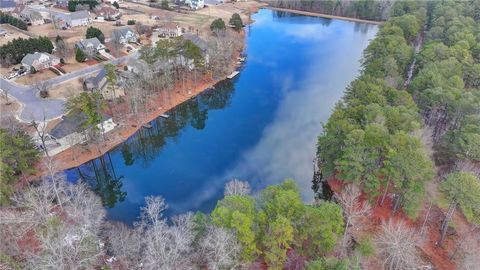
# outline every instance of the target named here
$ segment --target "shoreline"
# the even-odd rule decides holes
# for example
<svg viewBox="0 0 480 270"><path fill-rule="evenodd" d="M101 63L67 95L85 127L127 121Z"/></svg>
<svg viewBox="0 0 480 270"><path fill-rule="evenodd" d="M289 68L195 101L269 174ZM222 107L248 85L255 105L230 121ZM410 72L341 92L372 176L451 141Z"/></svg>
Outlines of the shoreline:
<svg viewBox="0 0 480 270"><path fill-rule="evenodd" d="M326 18L331 19L336 19L353 22L367 23L368 24L380 25L384 23L383 21L377 21L369 20L354 18L340 16L324 14L322 13L313 12L298 10L283 8L273 7L267 6L262 8L278 11L282 11L297 14L311 16Z"/></svg>
<svg viewBox="0 0 480 270"><path fill-rule="evenodd" d="M174 89L170 102L167 104L158 101L162 99L161 95L154 97L157 100L155 108L139 119L131 115L125 115L120 118L125 120L120 122L117 127L111 131L105 134L106 139L98 148L92 143L83 146L77 144L51 157L56 171L60 172L78 167L84 164L100 157L115 149L134 135L146 124L160 117L168 111L197 96L207 90L212 88L221 81L228 80L227 76L244 65L237 66L237 59L245 51L246 45L246 33L244 29L239 34L242 40L242 45L240 49L234 53L229 72L224 76L217 79L209 78L198 83L187 87L192 92L188 94L184 93L185 89ZM31 175L26 175L17 184L21 186L47 174L48 172L47 166L48 160L44 155L39 162L35 165L36 169L35 173ZM249 12L256 13L260 9L266 6L260 5L249 9ZM254 20L245 21L245 26L254 23Z"/></svg>
<svg viewBox="0 0 480 270"><path fill-rule="evenodd" d="M192 93L184 93L186 89L175 89L170 102L167 104L156 105L162 107L156 107L153 111L149 112L136 121L133 115L122 116L121 119L125 119L113 130L105 134L106 140L97 148L92 142L85 146L79 145L75 145L53 156L52 161L57 172L59 172L75 168L100 157L111 151L126 141L138 132L145 125L158 118L162 115L187 101L212 88L218 83L225 80L229 80L226 75L216 79L210 79L204 80L194 85L188 87ZM37 178L47 174L46 162L48 162L45 155L37 165L36 173L24 177L24 181L18 183L27 183ZM236 52L232 61L230 70L228 74L240 67L236 65L237 59L245 49L245 42L240 50ZM242 39L245 39L245 32L241 32ZM154 98L161 100L163 97L159 95Z"/></svg>
<svg viewBox="0 0 480 270"><path fill-rule="evenodd" d="M139 122L136 123L132 122L132 116L125 116L126 120L120 124L113 130L105 134L106 140L100 147L100 152L96 149L94 144L90 143L86 146L89 148L80 153L77 153L77 157L73 159L74 146L76 151L80 152L82 147L78 144L63 151L52 157L57 171L62 171L75 168L100 157L115 149L117 147L132 137L147 124L164 114L187 101L210 89L218 83L227 79L226 76L219 79L201 83L196 86L191 88L191 94L177 93L176 92L170 103L157 108L141 118ZM32 175L34 178L45 174L45 166L42 165L38 170L36 174Z"/></svg>

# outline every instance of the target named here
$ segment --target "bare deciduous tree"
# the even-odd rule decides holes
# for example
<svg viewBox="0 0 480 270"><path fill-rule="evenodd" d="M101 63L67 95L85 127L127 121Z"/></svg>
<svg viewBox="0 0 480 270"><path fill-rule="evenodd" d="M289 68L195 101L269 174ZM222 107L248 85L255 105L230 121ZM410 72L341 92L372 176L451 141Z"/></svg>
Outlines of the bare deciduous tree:
<svg viewBox="0 0 480 270"><path fill-rule="evenodd" d="M40 96L40 97L45 98L49 96L49 90L51 89L52 85L50 82L46 81L39 81L34 84L34 90L35 88Z"/></svg>
<svg viewBox="0 0 480 270"><path fill-rule="evenodd" d="M3 222L8 222L22 228L18 237L26 237L26 232L33 232L38 242L35 249L24 251L25 255L24 268L29 269L89 269L96 261L102 252L98 236L100 227L105 216L105 211L98 197L84 184L69 184L64 181L55 181L45 178L37 185L18 192L12 198L16 210L24 214L15 219L2 219ZM58 197L63 201L63 208L57 207ZM13 245L18 241L12 241Z"/></svg>
<svg viewBox="0 0 480 270"><path fill-rule="evenodd" d="M382 232L376 242L381 255L384 261L384 269L397 270L417 269L419 261L419 257L416 248L418 241L417 235L414 231L407 227L405 223L401 222L395 222L391 220L382 224Z"/></svg>
<svg viewBox="0 0 480 270"><path fill-rule="evenodd" d="M233 195L247 195L251 192L251 188L248 182L243 181L236 179L232 179L232 180L226 183L225 185L224 192L224 196Z"/></svg>
<svg viewBox="0 0 480 270"><path fill-rule="evenodd" d="M370 204L366 201L360 201L361 192L357 185L349 184L343 190L340 194L335 195L336 199L343 209L343 213L345 217L345 227L343 239L342 244L343 248L347 246L349 241L348 237L350 234L350 227L356 228L355 227L359 226L359 222L361 218L368 217L371 213L371 208Z"/></svg>
<svg viewBox="0 0 480 270"><path fill-rule="evenodd" d="M235 236L233 232L227 229L210 226L205 237L203 239L201 243L201 253L203 258L206 258L207 264L208 269L214 270L225 269L233 269L237 266L239 254L241 247L237 241Z"/></svg>

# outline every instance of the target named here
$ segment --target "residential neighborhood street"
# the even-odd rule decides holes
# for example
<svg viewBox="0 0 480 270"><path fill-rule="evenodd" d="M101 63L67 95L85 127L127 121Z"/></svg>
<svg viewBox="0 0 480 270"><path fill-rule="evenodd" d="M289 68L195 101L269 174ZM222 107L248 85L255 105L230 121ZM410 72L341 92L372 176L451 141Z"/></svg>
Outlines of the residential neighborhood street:
<svg viewBox="0 0 480 270"><path fill-rule="evenodd" d="M11 81L1 78L0 81L0 90L7 91L9 96L13 96L22 106L18 116L19 120L26 122L47 120L53 119L61 116L64 111L65 100L57 99L44 99L39 97L37 93L39 89L36 89L32 86L21 85ZM129 55L94 65L90 67L79 70L69 73L45 81L52 86L57 86L67 81L81 77L101 70L104 64L109 63L117 65L126 61L131 58L138 58L139 55L137 51Z"/></svg>

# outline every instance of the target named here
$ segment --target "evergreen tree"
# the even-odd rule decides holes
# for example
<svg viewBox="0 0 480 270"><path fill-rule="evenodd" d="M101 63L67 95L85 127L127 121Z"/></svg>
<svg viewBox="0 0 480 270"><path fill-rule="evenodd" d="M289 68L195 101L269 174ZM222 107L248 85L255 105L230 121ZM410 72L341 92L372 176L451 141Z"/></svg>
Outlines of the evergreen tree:
<svg viewBox="0 0 480 270"><path fill-rule="evenodd" d="M210 28L213 31L225 30L226 28L225 22L221 18L217 18L219 19L216 19L211 23Z"/></svg>
<svg viewBox="0 0 480 270"><path fill-rule="evenodd" d="M77 48L76 47L75 54L75 58L77 62L84 62L86 60L86 56L84 52L81 49Z"/></svg>
<svg viewBox="0 0 480 270"><path fill-rule="evenodd" d="M86 37L87 39L96 37L102 43L106 42L105 41L105 37L103 33L100 29L93 27L88 27L86 33Z"/></svg>
<svg viewBox="0 0 480 270"><path fill-rule="evenodd" d="M241 18L239 14L238 13L234 13L231 18L229 22L232 26L233 25L235 30L238 31L243 27L243 23Z"/></svg>

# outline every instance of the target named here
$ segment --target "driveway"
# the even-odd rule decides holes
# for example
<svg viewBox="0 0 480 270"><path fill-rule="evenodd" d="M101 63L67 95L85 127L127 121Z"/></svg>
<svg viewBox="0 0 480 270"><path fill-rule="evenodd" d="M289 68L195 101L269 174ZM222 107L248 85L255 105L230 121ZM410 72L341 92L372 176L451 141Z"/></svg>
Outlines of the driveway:
<svg viewBox="0 0 480 270"><path fill-rule="evenodd" d="M33 120L41 122L45 119L50 120L62 116L64 111L65 100L57 99L43 99L37 96L38 90L31 86L27 85L20 85L14 82L0 78L0 90L7 91L9 95L14 97L22 106L21 110L18 116L19 120L26 122L30 122ZM98 64L53 78L46 81L51 85L54 86L58 85L70 80L87 75L94 72L100 71L105 63L111 63L116 65L122 63L130 58L138 58L140 53L136 52L132 53L132 54Z"/></svg>

